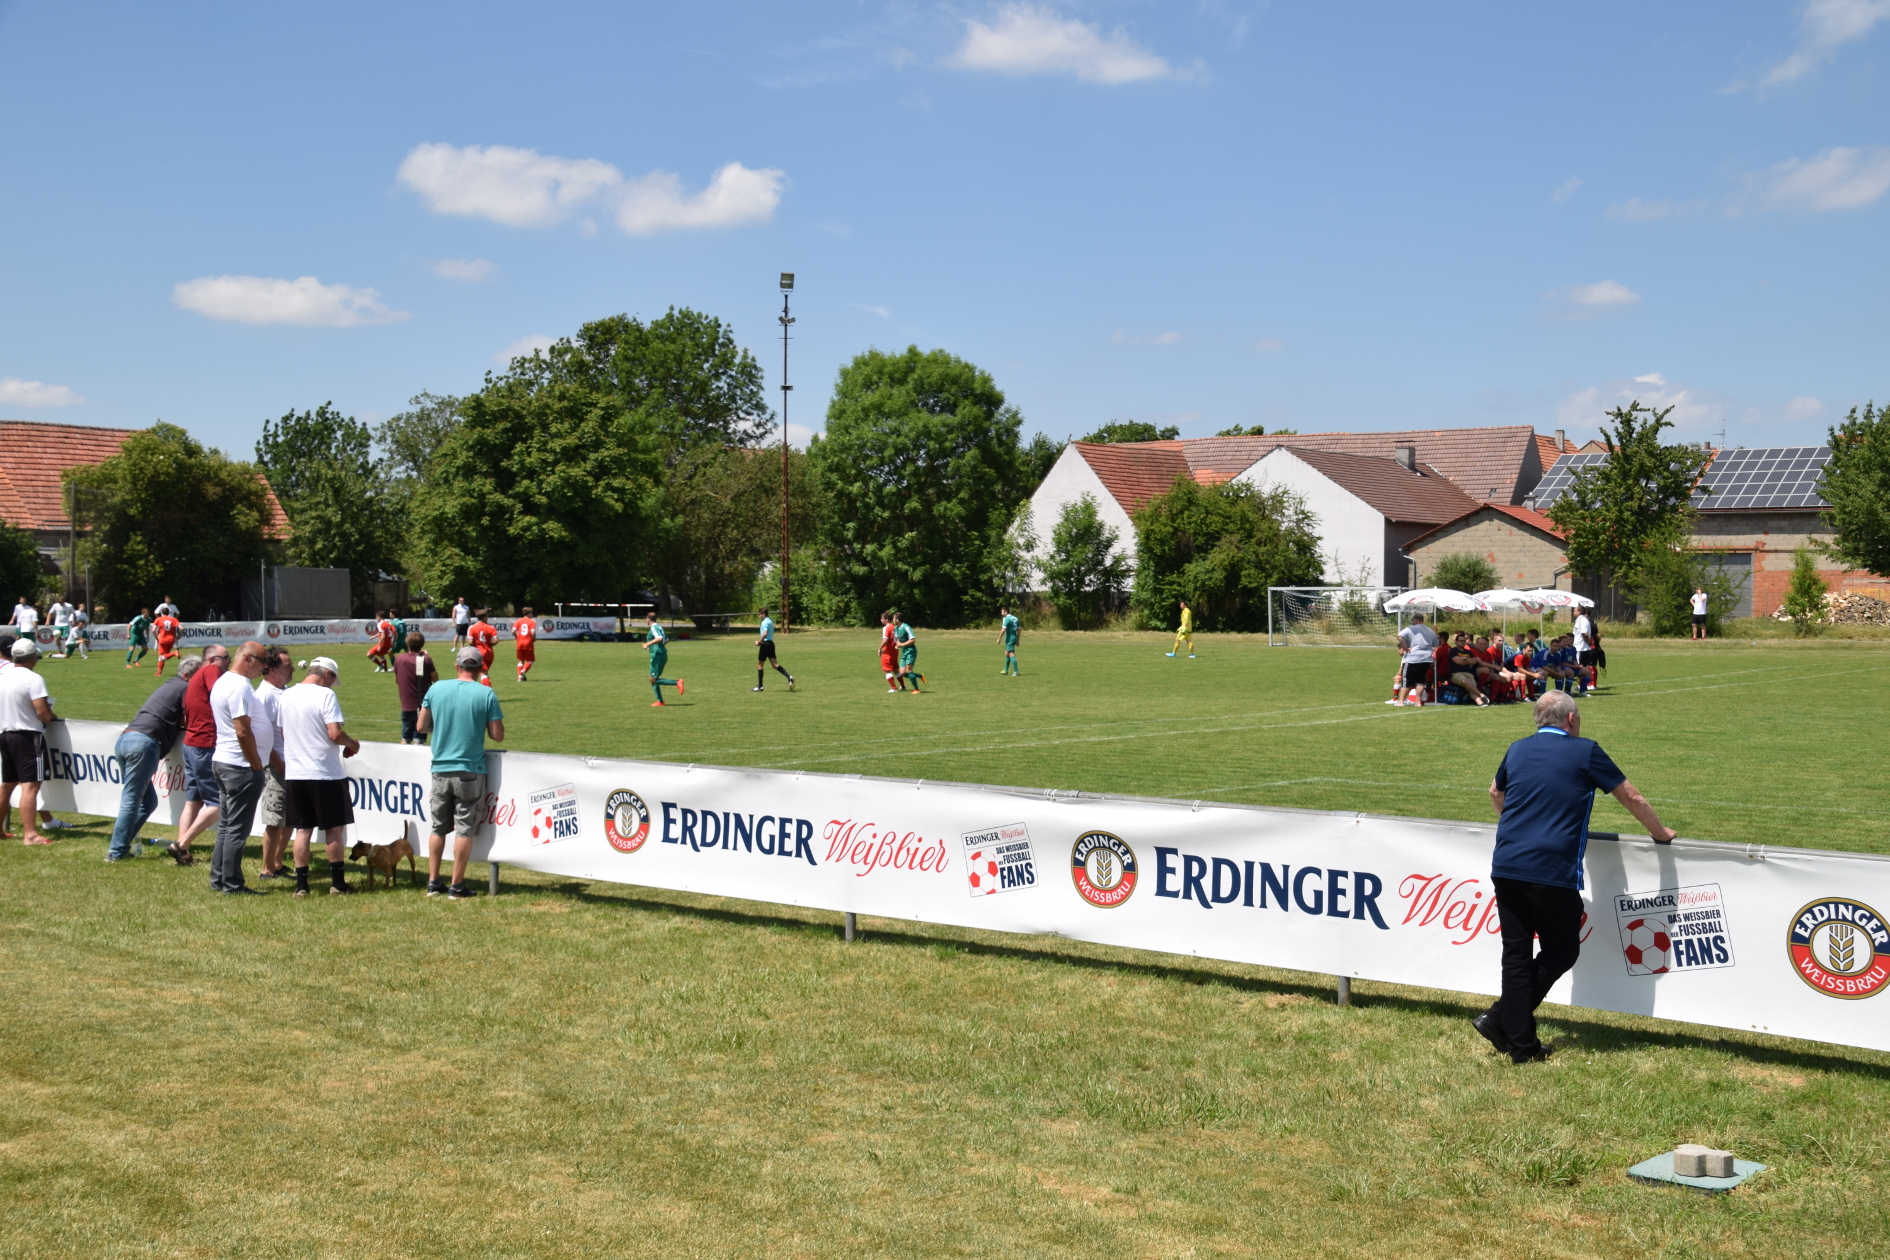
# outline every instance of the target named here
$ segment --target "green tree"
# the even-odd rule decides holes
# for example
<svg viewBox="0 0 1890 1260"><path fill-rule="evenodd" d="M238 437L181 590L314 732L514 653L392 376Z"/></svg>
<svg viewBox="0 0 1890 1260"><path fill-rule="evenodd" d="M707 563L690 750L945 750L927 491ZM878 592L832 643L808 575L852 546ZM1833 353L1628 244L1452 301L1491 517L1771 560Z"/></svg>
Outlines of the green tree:
<svg viewBox="0 0 1890 1260"><path fill-rule="evenodd" d="M278 421L265 421L255 454L290 521L292 532L286 552L293 563L313 567L348 569L354 613L371 612L373 585L381 572L401 568L402 524L389 494L384 468L374 459L370 427L325 403L313 411L285 413Z"/></svg>
<svg viewBox="0 0 1890 1260"><path fill-rule="evenodd" d="M860 610L895 604L915 620L932 625L961 624L973 609L981 616L995 599L993 554L1004 546L1004 533L1025 493L1019 416L986 372L944 351L922 352L914 345L901 354L867 350L840 371L827 415L826 434L809 445L815 477L833 508L821 527L826 552Z"/></svg>
<svg viewBox="0 0 1890 1260"><path fill-rule="evenodd" d="M452 396L439 396L424 391L409 399L409 409L391 416L373 430L374 441L381 452L383 475L391 489L404 498L410 498L412 490L425 480L432 458L461 422L463 399Z"/></svg>
<svg viewBox="0 0 1890 1260"><path fill-rule="evenodd" d="M1037 569L1035 556L1040 544L1031 503L1026 499L1017 507L1010 524L1003 534L1000 545L992 554L991 582L996 589L1013 600L1025 600L1034 588Z"/></svg>
<svg viewBox="0 0 1890 1260"><path fill-rule="evenodd" d="M1860 411L1853 407L1842 424L1828 433L1832 457L1824 472L1820 493L1831 506L1823 518L1835 535L1828 551L1843 563L1881 575L1890 575L1890 407L1876 409L1872 400Z"/></svg>
<svg viewBox="0 0 1890 1260"><path fill-rule="evenodd" d="M0 593L0 599L17 598L22 595L36 601L45 579L45 571L36 542L32 535L5 522L0 522Z"/></svg>
<svg viewBox="0 0 1890 1260"><path fill-rule="evenodd" d="M1119 421L1109 422L1081 440L1085 442L1110 444L1179 439L1179 428L1173 425L1158 427L1149 422Z"/></svg>
<svg viewBox="0 0 1890 1260"><path fill-rule="evenodd" d="M1099 628L1108 612L1118 606L1131 578L1128 561L1116 552L1119 534L1102 521L1096 498L1086 493L1065 506L1052 532L1050 555L1043 567L1044 584L1062 627L1072 631Z"/></svg>
<svg viewBox="0 0 1890 1260"><path fill-rule="evenodd" d="M256 466L228 459L221 452L202 446L177 426L159 422L127 439L117 454L97 465L65 470L65 481L78 488L76 522L87 531L79 546L79 564L91 566L95 600L123 619L169 594L198 616L207 605L234 607L241 580L255 576L262 561L281 558L266 534L269 518L268 492Z"/></svg>
<svg viewBox="0 0 1890 1260"><path fill-rule="evenodd" d="M666 589L680 595L689 609L705 612L731 610L737 600L747 603L762 567L780 556L781 537L782 458L777 448L713 446L687 453L666 475L662 501L664 544L656 550L651 575ZM821 511L805 453L788 451L790 543L797 548L811 541ZM778 603L778 568L775 593L762 595L771 608Z"/></svg>
<svg viewBox="0 0 1890 1260"><path fill-rule="evenodd" d="M1666 566L1663 553L1686 544L1691 536L1695 513L1690 501L1709 455L1695 447L1665 444L1659 439L1673 407L1658 411L1634 401L1628 408L1609 411L1612 424L1601 426L1611 458L1577 472L1570 487L1549 509L1548 516L1567 537L1569 569L1578 574L1608 574L1625 590L1642 584L1638 569L1644 562Z"/></svg>
<svg viewBox="0 0 1890 1260"><path fill-rule="evenodd" d="M1042 433L1036 433L1023 449L1022 456L1024 464L1023 483L1033 491L1045 478L1067 445L1067 441L1057 442Z"/></svg>
<svg viewBox="0 0 1890 1260"><path fill-rule="evenodd" d="M1821 633L1824 623L1827 585L1818 572L1814 555L1808 547L1801 546L1795 550L1793 569L1780 611L1790 618L1795 634L1801 637L1810 637Z"/></svg>
<svg viewBox="0 0 1890 1260"><path fill-rule="evenodd" d="M1240 481L1205 487L1183 476L1167 493L1144 504L1133 516L1137 537L1137 559L1131 605L1146 625L1165 627L1174 624L1181 598L1189 601L1199 629L1249 631L1265 628L1268 586L1316 585L1323 573L1315 520L1298 496L1282 488L1264 488Z"/></svg>
<svg viewBox="0 0 1890 1260"><path fill-rule="evenodd" d="M1717 553L1695 550L1682 545L1663 545L1645 552L1636 566L1634 583L1626 589L1659 636L1683 636L1691 631L1691 594L1698 588L1708 596L1707 635L1718 636L1723 622L1739 603L1744 577L1737 581L1717 561Z"/></svg>
<svg viewBox="0 0 1890 1260"><path fill-rule="evenodd" d="M1433 570L1424 580L1425 585L1470 593L1492 589L1497 585L1498 577L1493 565L1485 557L1466 552L1447 555L1439 558Z"/></svg>
<svg viewBox="0 0 1890 1260"><path fill-rule="evenodd" d="M510 373L462 401L461 422L435 451L413 505L416 543L423 572L435 593L464 593L486 602L549 604L558 600L621 600L629 597L649 568L647 547L658 535L661 504L659 442L646 417L627 413L619 399L574 381L541 382Z"/></svg>
<svg viewBox="0 0 1890 1260"><path fill-rule="evenodd" d="M1235 425L1223 430L1217 431L1216 435L1221 437L1266 436L1268 432L1264 425L1256 424L1246 427ZM1297 430L1288 428L1272 430L1274 436L1297 435Z"/></svg>

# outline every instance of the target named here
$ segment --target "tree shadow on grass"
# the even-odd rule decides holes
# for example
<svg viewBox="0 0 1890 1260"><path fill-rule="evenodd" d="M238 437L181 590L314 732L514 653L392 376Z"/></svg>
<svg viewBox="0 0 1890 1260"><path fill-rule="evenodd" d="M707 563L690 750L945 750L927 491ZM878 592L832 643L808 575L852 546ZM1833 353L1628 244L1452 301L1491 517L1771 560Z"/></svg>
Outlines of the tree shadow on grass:
<svg viewBox="0 0 1890 1260"><path fill-rule="evenodd" d="M1203 967L1109 958L1030 945L978 941L885 925L912 921L876 919L870 931L862 925L860 938L876 945L933 951L943 947L962 954L1082 968L1115 974L1256 993L1300 996L1330 1002L1334 991L1330 984L1236 974ZM1551 1007L1539 1013L1540 1018L1577 1035L1582 1050L1601 1054L1655 1049L1720 1051L1753 1063L1890 1080L1890 1064L1862 1061L1831 1052L1752 1042L1710 1032L1631 1028L1589 1017L1580 1008ZM631 908L738 926L767 928L826 938L840 929L835 912L807 910L805 916L692 904L664 898L636 885L609 885L611 893L598 892L585 881L565 881L536 889L564 895L588 904ZM1352 1004L1388 1008L1411 1014L1465 1022L1466 1040L1475 1041L1467 1022L1488 1006L1480 996L1425 993L1379 982L1354 982Z"/></svg>

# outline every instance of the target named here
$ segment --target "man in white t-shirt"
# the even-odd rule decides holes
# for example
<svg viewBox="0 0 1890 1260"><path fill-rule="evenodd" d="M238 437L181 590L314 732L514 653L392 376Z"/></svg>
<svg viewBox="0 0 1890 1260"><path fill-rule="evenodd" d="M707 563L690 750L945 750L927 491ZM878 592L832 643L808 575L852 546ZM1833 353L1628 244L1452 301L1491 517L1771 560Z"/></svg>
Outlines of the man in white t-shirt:
<svg viewBox="0 0 1890 1260"><path fill-rule="evenodd" d="M243 879L242 860L264 782L265 763L260 749L274 746L275 736L250 683L263 672L265 648L261 643L247 642L235 653L230 669L219 677L210 690L210 709L215 721L216 741L210 763L220 789L218 831L211 858L211 889L219 893L260 895L263 890L250 888Z"/></svg>
<svg viewBox="0 0 1890 1260"><path fill-rule="evenodd" d="M255 693L273 736L272 747L257 747L267 763L264 784L258 807L259 817L264 829L261 878L265 880L283 879L292 873L282 867L290 842L290 829L287 824L287 807L280 709L280 700L290 682L293 664L288 652L281 647L270 647L265 650L264 671Z"/></svg>
<svg viewBox="0 0 1890 1260"><path fill-rule="evenodd" d="M288 825L292 828L297 898L307 897L312 832L323 830L331 880L330 895L345 894L354 890L345 883L346 828L355 821L342 759L356 755L360 744L345 731L343 712L333 689L338 677L338 664L330 657L314 657L306 663L307 673L302 683L287 689L280 699Z"/></svg>
<svg viewBox="0 0 1890 1260"><path fill-rule="evenodd" d="M1397 705L1407 703L1421 705L1425 702L1427 690L1435 687L1434 671L1435 653L1439 641L1436 632L1424 623L1423 613L1413 613L1411 623L1398 632L1397 640L1401 653L1400 669L1394 698L1386 703Z"/></svg>
<svg viewBox="0 0 1890 1260"><path fill-rule="evenodd" d="M163 600L153 611L153 617L170 616L182 620L181 612L170 596L166 595Z"/></svg>
<svg viewBox="0 0 1890 1260"><path fill-rule="evenodd" d="M1710 600L1702 588L1697 587L1690 598L1691 612L1691 638L1695 640L1704 640L1707 636L1707 619Z"/></svg>
<svg viewBox="0 0 1890 1260"><path fill-rule="evenodd" d="M7 828L10 803L16 786L19 790L24 845L44 845L53 843L37 829L39 786L46 773L45 725L56 719L44 679L37 672L40 654L37 644L30 638L21 638L12 645L13 667L0 671L0 838L11 838Z"/></svg>
<svg viewBox="0 0 1890 1260"><path fill-rule="evenodd" d="M86 605L80 603L71 613L63 653L69 657L76 650L81 659L89 659L89 643L88 634L90 618Z"/></svg>
<svg viewBox="0 0 1890 1260"><path fill-rule="evenodd" d="M472 618L472 610L463 597L459 596L451 611L451 616L454 628L454 648L467 646L469 641L468 637Z"/></svg>
<svg viewBox="0 0 1890 1260"><path fill-rule="evenodd" d="M17 627L22 637L32 638L40 619L39 614L35 606L29 602L26 596L21 596L13 613L12 624Z"/></svg>

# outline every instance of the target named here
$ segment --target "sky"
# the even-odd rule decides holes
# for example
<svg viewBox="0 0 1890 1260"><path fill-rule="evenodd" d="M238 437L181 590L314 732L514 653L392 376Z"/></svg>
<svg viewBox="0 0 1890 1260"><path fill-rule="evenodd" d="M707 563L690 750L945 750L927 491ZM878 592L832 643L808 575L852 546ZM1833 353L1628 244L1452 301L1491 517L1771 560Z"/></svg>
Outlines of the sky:
<svg viewBox="0 0 1890 1260"><path fill-rule="evenodd" d="M467 393L519 354L605 315L692 307L723 319L781 385L779 272L794 272L790 437L819 430L836 373L862 350L943 349L988 370L1032 431L1064 439L1118 418L1176 425L1186 437L1253 423L1303 432L1523 424L1585 440L1614 405L1670 406L1682 440L1752 445L1814 443L1854 404L1890 401L1890 0L1571 5L1144 2L554 4L77 5L0 2L0 417L134 427L165 419L235 456L250 457L263 419L324 403L376 423L420 392Z"/></svg>

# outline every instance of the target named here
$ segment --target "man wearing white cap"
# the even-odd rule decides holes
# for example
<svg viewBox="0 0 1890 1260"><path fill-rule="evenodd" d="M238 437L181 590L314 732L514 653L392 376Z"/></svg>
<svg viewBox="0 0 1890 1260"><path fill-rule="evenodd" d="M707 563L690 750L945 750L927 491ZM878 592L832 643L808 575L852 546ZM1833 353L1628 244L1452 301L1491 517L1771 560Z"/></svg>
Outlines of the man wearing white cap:
<svg viewBox="0 0 1890 1260"><path fill-rule="evenodd" d="M357 754L360 743L345 732L343 712L333 690L339 667L333 659L320 655L304 663L307 672L303 682L286 690L279 699L288 825L294 829L292 843L297 899L308 896L310 848L313 830L323 830L331 880L331 896L353 892L345 881L346 827L354 821L342 759Z"/></svg>
<svg viewBox="0 0 1890 1260"><path fill-rule="evenodd" d="M18 639L10 650L14 667L0 672L0 836L5 836L11 798L16 786L19 790L24 845L43 845L52 843L37 830L39 786L45 776L46 759L45 724L56 720L44 679L36 672L41 652L31 636Z"/></svg>

